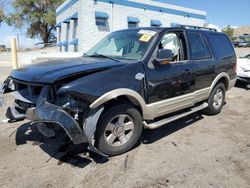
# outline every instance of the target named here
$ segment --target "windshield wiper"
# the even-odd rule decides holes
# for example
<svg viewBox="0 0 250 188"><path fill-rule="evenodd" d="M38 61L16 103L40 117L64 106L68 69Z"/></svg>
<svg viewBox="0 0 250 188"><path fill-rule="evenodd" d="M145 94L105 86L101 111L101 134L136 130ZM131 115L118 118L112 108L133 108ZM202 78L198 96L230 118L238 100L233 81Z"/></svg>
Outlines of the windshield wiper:
<svg viewBox="0 0 250 188"><path fill-rule="evenodd" d="M103 58L110 59L117 62L121 62L119 60L105 55L101 54L94 54L96 55L91 55L86 57L92 57Z"/></svg>

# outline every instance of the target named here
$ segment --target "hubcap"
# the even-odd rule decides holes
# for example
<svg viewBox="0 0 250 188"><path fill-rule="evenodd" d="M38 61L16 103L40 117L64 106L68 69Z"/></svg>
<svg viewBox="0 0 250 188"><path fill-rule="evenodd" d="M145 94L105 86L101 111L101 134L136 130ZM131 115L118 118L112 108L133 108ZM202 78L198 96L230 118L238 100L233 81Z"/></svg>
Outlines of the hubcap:
<svg viewBox="0 0 250 188"><path fill-rule="evenodd" d="M134 123L131 117L127 115L123 114L122 114L120 115L119 115L110 120L106 127L104 134L105 139L110 146L119 146L123 145L128 142L131 137L132 137L134 129Z"/></svg>
<svg viewBox="0 0 250 188"><path fill-rule="evenodd" d="M213 106L215 109L219 109L221 107L223 100L223 91L220 89L219 88L216 92L215 96L214 94L213 102Z"/></svg>

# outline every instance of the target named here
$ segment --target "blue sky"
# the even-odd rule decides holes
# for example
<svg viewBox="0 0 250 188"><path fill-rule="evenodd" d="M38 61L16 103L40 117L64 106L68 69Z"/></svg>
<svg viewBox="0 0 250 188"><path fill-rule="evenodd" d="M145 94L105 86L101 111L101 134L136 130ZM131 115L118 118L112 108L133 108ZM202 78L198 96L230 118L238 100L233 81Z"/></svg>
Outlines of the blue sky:
<svg viewBox="0 0 250 188"><path fill-rule="evenodd" d="M207 22L223 27L227 25L238 26L250 25L250 0L157 0L171 4L178 5L190 8L198 9L202 10L207 11ZM26 38L25 33L25 29L22 31L18 30L13 27L10 27L5 24L0 24L0 44L4 44L8 46L10 37L17 36L17 34L20 34L20 40L23 46L29 47L34 45L35 43L39 42L39 39L32 40Z"/></svg>
<svg viewBox="0 0 250 188"><path fill-rule="evenodd" d="M228 26L226 25L239 26L250 25L250 0L156 0L158 1L165 2L171 4L178 5L190 8L198 9L203 10L207 12L207 21L210 23L217 25L221 27Z"/></svg>

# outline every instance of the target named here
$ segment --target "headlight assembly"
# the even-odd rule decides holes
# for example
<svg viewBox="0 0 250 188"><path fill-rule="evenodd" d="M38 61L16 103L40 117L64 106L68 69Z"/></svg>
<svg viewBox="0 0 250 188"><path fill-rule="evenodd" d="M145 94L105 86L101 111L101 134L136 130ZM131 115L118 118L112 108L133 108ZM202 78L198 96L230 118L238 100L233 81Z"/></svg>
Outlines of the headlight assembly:
<svg viewBox="0 0 250 188"><path fill-rule="evenodd" d="M69 110L69 111L79 113L79 112L83 112L88 106L87 102L86 102L75 97L68 94L69 95L63 95L57 96L57 98L56 105L57 105Z"/></svg>

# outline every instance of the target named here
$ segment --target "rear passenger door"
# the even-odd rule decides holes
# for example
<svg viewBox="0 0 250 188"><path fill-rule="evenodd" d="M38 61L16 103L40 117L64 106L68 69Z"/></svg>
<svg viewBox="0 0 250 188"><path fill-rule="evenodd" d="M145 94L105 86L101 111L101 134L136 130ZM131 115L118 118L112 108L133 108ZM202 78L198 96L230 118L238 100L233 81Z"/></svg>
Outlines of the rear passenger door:
<svg viewBox="0 0 250 188"><path fill-rule="evenodd" d="M192 60L194 64L193 72L195 76L195 91L210 87L212 83L216 73L215 61L211 52L211 50L205 37L202 32L196 31L187 31L187 35L189 46L189 54L190 60Z"/></svg>

